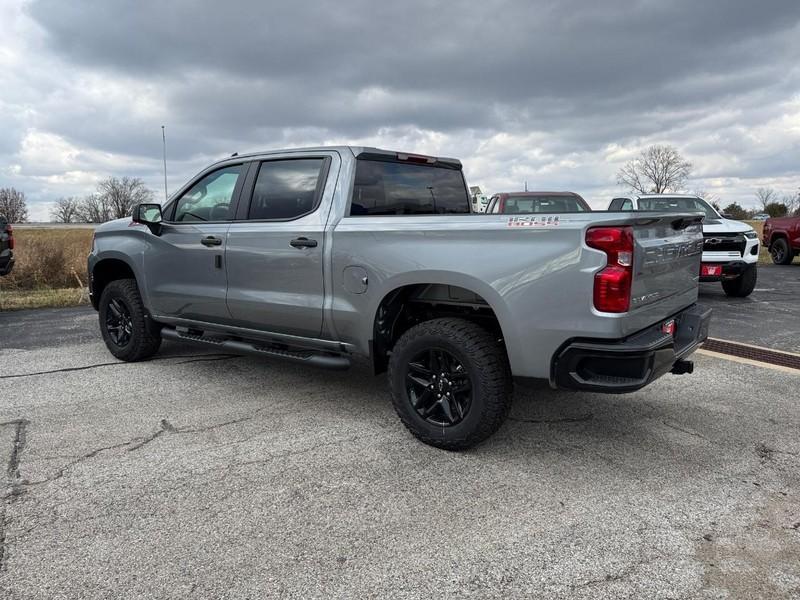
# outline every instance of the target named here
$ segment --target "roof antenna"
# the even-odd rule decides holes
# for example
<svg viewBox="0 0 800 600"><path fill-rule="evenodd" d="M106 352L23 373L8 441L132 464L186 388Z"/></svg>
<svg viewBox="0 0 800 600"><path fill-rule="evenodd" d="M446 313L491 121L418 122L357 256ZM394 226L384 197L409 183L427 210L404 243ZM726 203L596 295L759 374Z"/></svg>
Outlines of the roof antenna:
<svg viewBox="0 0 800 600"><path fill-rule="evenodd" d="M231 157L235 157L238 156L238 152L233 152L235 153L231 154Z"/></svg>
<svg viewBox="0 0 800 600"><path fill-rule="evenodd" d="M162 132L163 154L164 185L165 203L168 201L167 178L166 155L166 147L165 130L165 126L163 125L161 126Z"/></svg>
<svg viewBox="0 0 800 600"><path fill-rule="evenodd" d="M527 180L525 180L524 183L524 191L526 192L528 191Z"/></svg>

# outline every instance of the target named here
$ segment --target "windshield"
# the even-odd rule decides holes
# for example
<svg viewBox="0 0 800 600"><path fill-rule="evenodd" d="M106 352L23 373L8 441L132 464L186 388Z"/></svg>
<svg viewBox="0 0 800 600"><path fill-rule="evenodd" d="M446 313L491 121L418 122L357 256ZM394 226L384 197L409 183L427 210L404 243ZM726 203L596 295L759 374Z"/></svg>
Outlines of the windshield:
<svg viewBox="0 0 800 600"><path fill-rule="evenodd" d="M640 198L638 201L638 210L643 211L676 212L697 211L703 212L707 218L716 219L720 217L710 205L700 198L674 197L659 197L657 198Z"/></svg>
<svg viewBox="0 0 800 600"><path fill-rule="evenodd" d="M511 196L506 199L503 207L502 212L506 214L551 213L578 212L584 212L589 210L588 206L577 196L556 195L558 196L533 195L531 196Z"/></svg>

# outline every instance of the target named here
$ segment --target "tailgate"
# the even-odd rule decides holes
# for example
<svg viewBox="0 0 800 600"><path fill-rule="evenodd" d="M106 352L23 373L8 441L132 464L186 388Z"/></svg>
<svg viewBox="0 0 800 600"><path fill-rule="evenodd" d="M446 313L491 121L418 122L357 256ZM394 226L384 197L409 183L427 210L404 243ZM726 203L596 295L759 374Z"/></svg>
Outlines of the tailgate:
<svg viewBox="0 0 800 600"><path fill-rule="evenodd" d="M701 258L703 249L702 216L695 213L637 213L636 218L629 220L634 230L635 248L630 310L624 327L625 333L632 333L670 316L696 301L697 297Z"/></svg>

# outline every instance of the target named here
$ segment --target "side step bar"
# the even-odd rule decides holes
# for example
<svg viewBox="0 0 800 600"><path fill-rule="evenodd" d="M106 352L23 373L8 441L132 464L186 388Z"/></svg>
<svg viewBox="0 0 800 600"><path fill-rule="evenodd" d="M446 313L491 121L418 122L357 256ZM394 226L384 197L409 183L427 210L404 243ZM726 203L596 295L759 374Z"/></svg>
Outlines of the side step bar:
<svg viewBox="0 0 800 600"><path fill-rule="evenodd" d="M161 338L193 343L205 346L211 346L237 354L264 356L276 358L300 364L334 370L347 370L351 365L351 360L346 356L303 349L293 350L274 348L254 342L221 338L204 338L204 336L167 327L164 327L161 332Z"/></svg>

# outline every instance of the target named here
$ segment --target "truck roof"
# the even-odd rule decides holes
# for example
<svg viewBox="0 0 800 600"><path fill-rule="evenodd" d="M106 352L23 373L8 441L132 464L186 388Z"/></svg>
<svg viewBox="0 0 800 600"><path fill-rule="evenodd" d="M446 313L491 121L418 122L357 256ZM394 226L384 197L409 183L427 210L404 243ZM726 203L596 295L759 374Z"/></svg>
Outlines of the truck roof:
<svg viewBox="0 0 800 600"><path fill-rule="evenodd" d="M277 154L317 152L322 151L345 153L349 152L356 157L363 155L371 155L377 158L382 156L389 157L405 157L434 159L434 161L460 167L462 163L458 159L449 157L440 157L400 151L363 146L333 145L331 146L318 146L274 149L233 155L217 161L214 165L233 160L244 158L253 158L266 157Z"/></svg>
<svg viewBox="0 0 800 600"><path fill-rule="evenodd" d="M703 199L698 196L693 194L669 193L663 193L661 194L645 194L636 196L637 199L647 199L668 197L671 198L701 199Z"/></svg>

